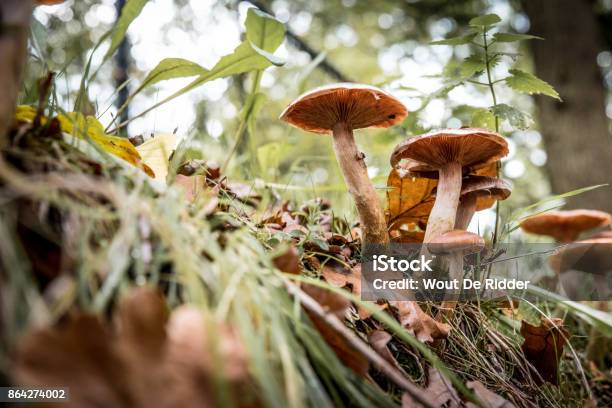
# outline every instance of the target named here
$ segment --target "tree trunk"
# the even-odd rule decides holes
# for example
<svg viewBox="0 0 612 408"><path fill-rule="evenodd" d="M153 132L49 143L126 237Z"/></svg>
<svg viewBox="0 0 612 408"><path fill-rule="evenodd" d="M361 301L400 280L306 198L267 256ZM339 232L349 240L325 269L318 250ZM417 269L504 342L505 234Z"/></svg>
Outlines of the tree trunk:
<svg viewBox="0 0 612 408"><path fill-rule="evenodd" d="M536 97L540 127L548 157L546 165L553 192L557 194L596 184L612 183L612 137L608 131L609 121L605 114L605 92L602 76L595 59L601 48L601 36L592 0L524 0L522 4L531 22L531 34L544 37L545 41L532 41L532 46L536 72L540 77L554 86L564 102L545 97ZM592 208L612 212L612 186L608 186L568 199L567 208Z"/></svg>
<svg viewBox="0 0 612 408"><path fill-rule="evenodd" d="M30 21L33 5L31 0L1 0L0 5L0 123L0 148L6 144L6 133L13 117L17 96L20 90L22 73L27 54L27 43Z"/></svg>

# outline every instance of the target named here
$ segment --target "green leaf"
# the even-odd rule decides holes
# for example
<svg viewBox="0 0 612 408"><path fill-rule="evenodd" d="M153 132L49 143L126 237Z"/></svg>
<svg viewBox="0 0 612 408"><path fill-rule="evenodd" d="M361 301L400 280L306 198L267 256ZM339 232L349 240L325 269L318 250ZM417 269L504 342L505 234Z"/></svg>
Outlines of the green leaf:
<svg viewBox="0 0 612 408"><path fill-rule="evenodd" d="M501 22L501 18L495 14L488 14L472 18L469 22L470 26L479 28L492 26L500 22Z"/></svg>
<svg viewBox="0 0 612 408"><path fill-rule="evenodd" d="M272 54L284 40L285 29L283 24L267 14L255 9L251 8L247 15L247 39L240 44L232 53L221 58L211 70L203 72L200 76L178 91L132 118L133 119L140 117L162 105L200 86L205 83L216 79L252 71L261 71L272 65L282 65L283 61ZM181 68L180 72L194 72L198 67L190 66L184 70Z"/></svg>
<svg viewBox="0 0 612 408"><path fill-rule="evenodd" d="M506 43L520 41L529 40L534 39L543 40L543 38L538 36L524 34L506 33L496 33L493 37L494 41L502 43Z"/></svg>
<svg viewBox="0 0 612 408"><path fill-rule="evenodd" d="M172 79L197 76L205 75L209 71L196 63L185 59L177 58L166 58L159 62L157 66L152 70L149 73L140 87L144 89L159 82Z"/></svg>
<svg viewBox="0 0 612 408"><path fill-rule="evenodd" d="M471 55L462 61L459 68L459 73L462 78L468 78L474 76L476 73L484 71L486 69L484 60L481 56L477 55Z"/></svg>
<svg viewBox="0 0 612 408"><path fill-rule="evenodd" d="M477 34L476 32L471 32L467 34L462 36L449 38L447 39L430 42L430 45L460 45L467 44L471 43Z"/></svg>
<svg viewBox="0 0 612 408"><path fill-rule="evenodd" d="M125 36L129 26L140 14L148 0L128 0L121 11L121 16L112 31L111 38L111 44L103 59L104 61L108 60L117 49L121 43Z"/></svg>
<svg viewBox="0 0 612 408"><path fill-rule="evenodd" d="M250 43L250 44L254 51L256 52L265 58L274 65L279 66L285 65L285 61L283 59L276 56L269 52L265 51L265 50L260 48L251 42Z"/></svg>
<svg viewBox="0 0 612 408"><path fill-rule="evenodd" d="M282 23L270 15L255 8L250 8L247 14L247 18L245 23L247 40L257 47L266 52L271 53L275 51L284 40L285 32L285 28Z"/></svg>
<svg viewBox="0 0 612 408"><path fill-rule="evenodd" d="M479 55L472 55L461 61L452 60L446 65L443 71L443 76L449 79L454 80L468 79L476 74L485 70L485 64L483 58Z"/></svg>
<svg viewBox="0 0 612 408"><path fill-rule="evenodd" d="M541 94L561 100L560 96L552 86L546 82L527 72L516 69L512 69L508 72L512 75L504 80L508 86L518 92L529 94Z"/></svg>
<svg viewBox="0 0 612 408"><path fill-rule="evenodd" d="M144 115L162 105L198 87L207 82L217 79L229 76L252 71L263 70L273 64L269 59L260 52L256 51L248 41L244 41L235 49L233 53L222 57L212 69L194 80L190 83L171 95L142 112L131 118L135 119ZM278 63L278 60L273 61Z"/></svg>
<svg viewBox="0 0 612 408"><path fill-rule="evenodd" d="M501 120L505 120L509 122L511 126L517 129L523 130L528 128L532 123L532 119L530 115L511 106L506 104L499 104L489 108L493 115L497 116Z"/></svg>
<svg viewBox="0 0 612 408"><path fill-rule="evenodd" d="M495 118L493 114L489 109L483 108L477 108L472 115L471 122L471 126L473 127L491 129L495 129Z"/></svg>

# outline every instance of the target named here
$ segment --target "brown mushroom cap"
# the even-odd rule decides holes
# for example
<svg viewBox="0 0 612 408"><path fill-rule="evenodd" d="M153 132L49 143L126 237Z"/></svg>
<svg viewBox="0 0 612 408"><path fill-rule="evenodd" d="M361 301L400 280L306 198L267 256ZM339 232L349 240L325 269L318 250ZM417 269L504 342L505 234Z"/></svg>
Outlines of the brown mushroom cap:
<svg viewBox="0 0 612 408"><path fill-rule="evenodd" d="M468 178L464 179L462 183L461 196L472 193L477 195L477 199L476 210L479 211L492 207L496 201L501 201L507 199L510 195L512 190L510 184L504 180L493 177L479 176L469 176Z"/></svg>
<svg viewBox="0 0 612 408"><path fill-rule="evenodd" d="M300 96L289 105L280 116L280 119L296 127L315 133L329 133L337 123L344 122L352 129L375 127L385 128L396 124L402 121L408 113L404 105L397 99L385 92L375 87L366 85L349 83L337 83L312 90Z"/></svg>
<svg viewBox="0 0 612 408"><path fill-rule="evenodd" d="M485 129L471 128L462 129L447 129L435 131L408 139L398 145L391 156L391 164L394 168L403 159L411 159L420 163L411 167L411 173L421 173L434 172L450 162L459 162L462 166L472 170L478 169L498 160L509 153L506 140L500 135Z"/></svg>
<svg viewBox="0 0 612 408"><path fill-rule="evenodd" d="M462 253L465 255L473 253L480 252L485 247L485 242L483 238L476 234L462 230L452 230L437 237L431 242L427 244L427 248L431 253L441 255L445 254Z"/></svg>
<svg viewBox="0 0 612 408"><path fill-rule="evenodd" d="M556 254L550 256L548 259L549 266L559 274L568 270L576 270L594 274L603 274L612 271L612 238L593 238L575 242L565 246L559 250Z"/></svg>
<svg viewBox="0 0 612 408"><path fill-rule="evenodd" d="M527 232L542 235L550 236L561 242L567 242L575 240L578 235L583 232L595 228L605 226L610 224L610 214L601 211L593 210L561 210L559 211L551 211L530 217L521 222L520 227Z"/></svg>

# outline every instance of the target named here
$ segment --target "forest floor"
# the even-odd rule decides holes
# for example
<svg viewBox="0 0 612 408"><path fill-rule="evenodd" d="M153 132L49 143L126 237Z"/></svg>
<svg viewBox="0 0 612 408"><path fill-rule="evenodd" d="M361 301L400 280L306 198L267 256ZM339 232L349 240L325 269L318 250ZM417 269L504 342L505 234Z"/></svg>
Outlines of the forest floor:
<svg viewBox="0 0 612 408"><path fill-rule="evenodd" d="M1 292L2 304L2 384L68 385L74 406L94 399L106 404L195 406L221 404L287 406L387 405L420 406L608 406L612 405L611 355L603 356L599 367L585 358L593 326L559 302L461 304L448 322L433 321L436 303L361 302L359 227L335 215L333 204L320 199L299 203L284 201L275 190L257 191L226 179L219 169L203 162L182 163L173 184L166 186L153 181L143 172L102 153L96 159L66 142L55 120L44 123L16 124L0 165ZM546 326L547 317L562 317L558 326Z"/></svg>

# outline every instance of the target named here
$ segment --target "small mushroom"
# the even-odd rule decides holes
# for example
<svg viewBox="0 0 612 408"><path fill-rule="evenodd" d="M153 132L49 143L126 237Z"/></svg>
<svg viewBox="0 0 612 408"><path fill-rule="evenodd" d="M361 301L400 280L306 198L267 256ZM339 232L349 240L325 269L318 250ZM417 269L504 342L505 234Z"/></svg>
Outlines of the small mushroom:
<svg viewBox="0 0 612 408"><path fill-rule="evenodd" d="M521 222L520 226L522 230L533 234L544 235L552 237L559 242L566 243L575 241L581 233L596 228L610 225L610 214L601 211L580 209L576 210L569 210L551 211L530 217Z"/></svg>
<svg viewBox="0 0 612 408"><path fill-rule="evenodd" d="M456 279L461 283L463 275L464 256L479 252L484 248L485 242L483 238L476 234L463 230L452 230L438 236L432 241L427 244L427 248L430 253L438 255L444 255L449 257L448 261L449 269L449 278L452 280ZM449 317L456 305L456 301L443 301L440 307L443 316Z"/></svg>
<svg viewBox="0 0 612 408"><path fill-rule="evenodd" d="M467 229L468 226L475 212L479 211L492 207L496 201L507 199L511 193L511 188L510 184L503 180L494 177L476 176L470 176L463 180L460 198L460 203L456 214L455 229Z"/></svg>
<svg viewBox="0 0 612 408"><path fill-rule="evenodd" d="M456 215L459 202L463 174L484 167L506 155L508 151L507 143L503 137L496 133L484 129L467 128L463 129L448 129L436 131L408 139L397 146L391 156L391 165L396 168L402 159L410 159L419 163L411 167L410 172L425 176L434 172L438 172L437 196L428 221L425 238L425 243L430 242L440 235L453 229L455 225Z"/></svg>
<svg viewBox="0 0 612 408"><path fill-rule="evenodd" d="M571 243L560 248L558 252L548 258L549 267L559 274L571 270L575 270L597 275L605 275L612 270L612 238L601 237L603 238L592 238Z"/></svg>
<svg viewBox="0 0 612 408"><path fill-rule="evenodd" d="M335 153L346 183L356 205L364 235L363 243L388 245L389 240L383 211L375 190L368 176L363 154L358 150L353 134L354 129L373 127L385 128L398 123L407 115L407 110L401 102L378 88L360 84L340 83L315 89L300 96L285 109L280 118L293 126L315 133L332 133Z"/></svg>

